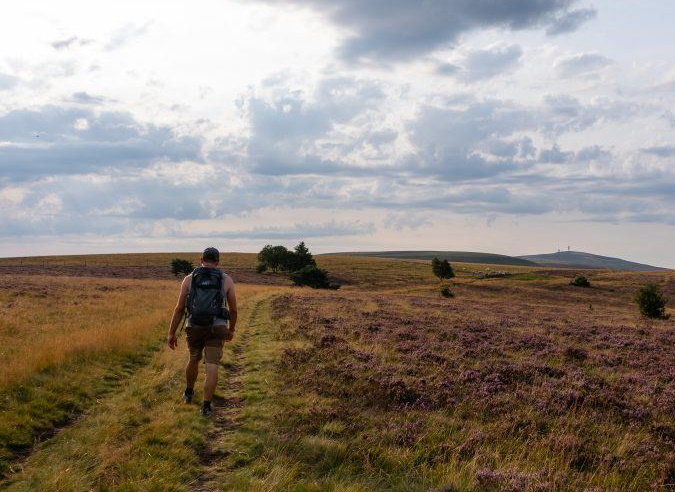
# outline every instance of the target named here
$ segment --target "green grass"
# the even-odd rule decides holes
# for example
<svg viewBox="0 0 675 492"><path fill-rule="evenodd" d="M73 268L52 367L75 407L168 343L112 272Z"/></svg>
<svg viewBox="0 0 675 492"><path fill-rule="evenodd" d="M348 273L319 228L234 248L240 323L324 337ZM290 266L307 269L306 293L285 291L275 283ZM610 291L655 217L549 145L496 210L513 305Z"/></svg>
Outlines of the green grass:
<svg viewBox="0 0 675 492"><path fill-rule="evenodd" d="M200 456L207 446L207 434L213 430L213 422L198 415L198 404L184 405L180 398L184 385L183 368L187 353L183 336L176 351L168 351L160 341L154 347L164 347L145 360L145 364L119 383L115 392L107 391L99 394L95 405L88 405L79 418L64 428L53 438L37 446L34 451L21 465L22 472L12 475L6 485L9 491L39 491L70 492L95 490L122 491L153 490L188 491L204 471ZM255 299L268 297L273 288L240 288L242 327L255 324L250 312L258 304ZM236 337L236 344L228 344L222 365L221 380L217 394L228 393L228 373L234 363L234 347L242 343L242 337ZM85 367L96 380L95 366L90 363ZM201 397L201 390L198 386L196 401ZM92 381L80 380L85 386ZM112 365L116 359L108 359Z"/></svg>
<svg viewBox="0 0 675 492"><path fill-rule="evenodd" d="M351 282L338 292L238 284L241 320L235 342L226 345L215 411L227 416L220 427L198 416L197 406L180 403L186 349L183 338L177 352L160 350L162 326L143 326L158 335L138 355L109 352L79 356L40 371L6 388L1 405L7 453L15 455L31 447L34 436L57 425L64 426L55 436L36 446L5 485L9 491L77 491L196 490L300 492L423 492L451 487L458 492L571 490L642 491L670 474L667 443L654 436L672 433L673 426L664 410L670 384L661 368L672 348L672 321L642 322L630 297L645 276L597 272L591 293L570 287L567 275L514 267L512 277L478 280L471 273L475 265L457 265L453 299L442 299L427 261L319 256L319 266ZM178 282L157 283L157 305L173 303ZM478 393L497 374L515 380L495 392ZM570 407L558 404L570 390L586 396L586 403ZM431 406L405 404L408 389L430 397ZM644 405L651 413L629 425L622 404L632 412ZM29 311L18 311L7 332L19 327ZM58 295L80 307L78 293L62 294ZM609 367L606 362L619 354L624 362ZM489 480L480 478L486 471L497 475ZM472 371L480 371L479 380L466 376ZM254 254L240 260L253 264ZM1 303L18 301L9 295ZM597 392L609 392L606 402ZM241 403L222 408L222 402Z"/></svg>
<svg viewBox="0 0 675 492"><path fill-rule="evenodd" d="M21 457L30 451L36 441L47 438L60 427L67 425L100 399L118 390L133 373L146 363L159 344L155 344L138 347L137 351L131 353L119 352L100 354L88 354L72 358L68 363L46 369L19 383L4 389L3 398L0 404L0 474L4 475L15 470Z"/></svg>

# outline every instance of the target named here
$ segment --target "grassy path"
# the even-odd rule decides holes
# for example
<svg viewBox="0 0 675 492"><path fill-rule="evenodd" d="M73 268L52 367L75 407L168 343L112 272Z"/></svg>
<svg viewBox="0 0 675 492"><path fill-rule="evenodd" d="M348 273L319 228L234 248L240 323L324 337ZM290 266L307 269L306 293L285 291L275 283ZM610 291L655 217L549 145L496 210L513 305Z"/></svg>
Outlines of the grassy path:
<svg viewBox="0 0 675 492"><path fill-rule="evenodd" d="M100 399L79 418L48 441L40 443L25 461L21 472L14 475L1 488L13 491L52 491L56 492L101 490L112 491L163 490L173 491L212 490L220 479L220 471L234 451L232 433L239 414L241 378L249 342L255 337L257 317L265 314L270 298L278 288L246 286L239 289L242 311L240 335L225 354L213 420L204 419L198 415L198 403L185 406L179 398L184 386L183 369L186 358L185 341L181 339L178 351L159 350L114 393Z"/></svg>
<svg viewBox="0 0 675 492"><path fill-rule="evenodd" d="M255 301L244 322L245 329L232 348L232 355L226 364L227 372L227 380L219 385L226 396L216 395L214 399L215 412L213 416L213 428L209 430L204 451L200 452L201 464L204 471L191 488L195 492L210 492L219 489L219 485L222 481L222 474L226 471L227 459L235 451L232 447L230 439L233 434L237 432L241 413L245 400L243 396L246 352L249 347L251 338L257 334L256 329L267 320L262 318L269 303L269 298L263 298Z"/></svg>

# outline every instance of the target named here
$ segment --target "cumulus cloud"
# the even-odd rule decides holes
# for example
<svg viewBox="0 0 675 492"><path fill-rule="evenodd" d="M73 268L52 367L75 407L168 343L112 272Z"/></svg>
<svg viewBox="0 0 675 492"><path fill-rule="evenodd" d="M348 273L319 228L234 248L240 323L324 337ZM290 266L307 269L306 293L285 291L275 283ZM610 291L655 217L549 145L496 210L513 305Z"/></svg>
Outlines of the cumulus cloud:
<svg viewBox="0 0 675 492"><path fill-rule="evenodd" d="M365 112L377 106L385 97L379 84L350 78L329 78L319 84L314 94L308 95L292 90L284 90L270 99L254 96L247 99L246 106L251 127L251 134L247 150L252 172L273 175L298 174L335 174L346 170L346 163L341 160L353 142L350 137L343 145L337 136L332 142L329 138L339 125L346 125ZM365 130L370 132L373 145L377 147L396 137L393 132Z"/></svg>
<svg viewBox="0 0 675 492"><path fill-rule="evenodd" d="M548 35L559 35L575 31L584 24L597 16L597 10L590 8L581 8L583 9L572 10L556 17L546 30Z"/></svg>
<svg viewBox="0 0 675 492"><path fill-rule="evenodd" d="M106 111L97 113L89 109L66 108L51 105L32 110L15 110L0 116L0 140L6 143L0 147L0 168L4 180L27 180L60 174L81 174L103 170L108 167L119 169L126 167L144 168L159 160L176 161L188 160L201 161L201 143L194 137L180 136L170 127L139 123L130 113Z"/></svg>
<svg viewBox="0 0 675 492"><path fill-rule="evenodd" d="M423 108L417 118L408 124L411 142L415 145L416 152L408 158L408 168L423 173L435 175L448 180L460 180L484 178L527 166L529 148L521 142L514 142L514 151L504 159L502 150L494 154L490 151L496 140L502 140L512 136L517 131L531 128L534 123L532 114L525 109L509 103L497 101L476 102L468 108L449 108L427 107Z"/></svg>
<svg viewBox="0 0 675 492"><path fill-rule="evenodd" d="M437 67L436 72L442 75L448 75L453 76L465 82L474 82L492 78L509 72L516 68L522 56L523 52L522 48L518 45L509 45L502 43L497 44L483 49L469 51L463 59L458 60L456 64L450 63L442 63Z"/></svg>
<svg viewBox="0 0 675 492"><path fill-rule="evenodd" d="M646 154L652 155L663 158L675 157L675 146L666 145L662 146L657 146L645 148L641 149L642 152Z"/></svg>
<svg viewBox="0 0 675 492"><path fill-rule="evenodd" d="M598 53L581 53L559 59L555 67L559 76L563 78L571 78L595 75L601 70L613 64L612 60Z"/></svg>
<svg viewBox="0 0 675 492"><path fill-rule="evenodd" d="M575 29L592 17L593 9L573 10L574 0L503 0L499 2L492 0L430 0L420 3L407 0L345 0L338 2L327 0L286 0L286 3L314 8L350 33L340 48L342 58L349 61L365 60L376 61L392 61L409 60L444 46L452 45L464 33L475 29L496 27L517 30L547 27L550 34L557 34ZM261 0L276 5L280 2L269 0Z"/></svg>

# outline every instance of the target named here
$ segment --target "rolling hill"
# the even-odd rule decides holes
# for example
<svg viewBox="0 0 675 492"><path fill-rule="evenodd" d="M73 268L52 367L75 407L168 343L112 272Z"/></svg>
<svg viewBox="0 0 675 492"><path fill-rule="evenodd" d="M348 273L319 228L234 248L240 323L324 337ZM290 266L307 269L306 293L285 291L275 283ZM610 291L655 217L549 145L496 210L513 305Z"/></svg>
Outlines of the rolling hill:
<svg viewBox="0 0 675 492"><path fill-rule="evenodd" d="M452 251L384 251L380 252L351 252L331 253L326 255L334 255L364 257L372 257L413 260L430 260L437 256L440 259L446 259L451 262L488 264L497 265L528 266L540 266L536 263L526 259L497 254L476 252Z"/></svg>
<svg viewBox="0 0 675 492"><path fill-rule="evenodd" d="M490 253L455 251L383 251L379 252L352 252L330 253L322 256L338 255L356 257L371 257L412 260L430 260L436 257L440 259L446 259L451 262L517 266L566 268L597 269L606 269L628 271L647 271L668 270L664 268L638 263L616 258L575 251L566 251L549 254L527 255L516 257Z"/></svg>
<svg viewBox="0 0 675 492"><path fill-rule="evenodd" d="M517 257L526 260L531 261L543 266L569 268L581 268L604 269L631 271L643 271L666 270L666 269L649 265L632 262L622 259L575 251L563 251L550 254L528 255Z"/></svg>

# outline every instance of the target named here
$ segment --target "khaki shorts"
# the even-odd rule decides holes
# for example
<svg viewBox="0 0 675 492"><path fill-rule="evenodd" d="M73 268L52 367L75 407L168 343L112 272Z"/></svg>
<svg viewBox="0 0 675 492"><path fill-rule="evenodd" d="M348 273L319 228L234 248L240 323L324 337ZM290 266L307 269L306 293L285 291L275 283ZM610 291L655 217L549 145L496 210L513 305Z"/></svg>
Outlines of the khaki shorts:
<svg viewBox="0 0 675 492"><path fill-rule="evenodd" d="M202 359L203 353L206 363L218 364L222 358L225 339L229 332L229 327L225 325L220 326L206 327L186 327L186 337L190 355L190 361L198 361Z"/></svg>

